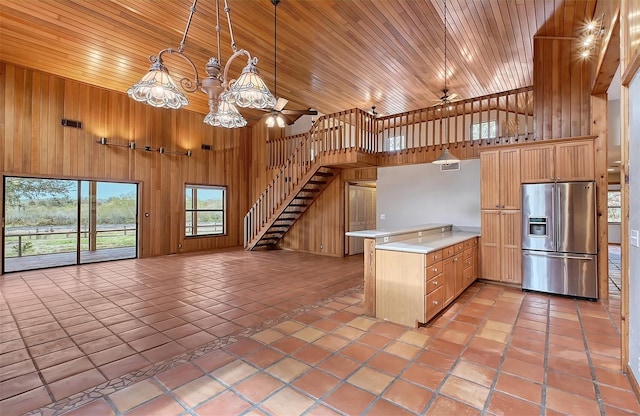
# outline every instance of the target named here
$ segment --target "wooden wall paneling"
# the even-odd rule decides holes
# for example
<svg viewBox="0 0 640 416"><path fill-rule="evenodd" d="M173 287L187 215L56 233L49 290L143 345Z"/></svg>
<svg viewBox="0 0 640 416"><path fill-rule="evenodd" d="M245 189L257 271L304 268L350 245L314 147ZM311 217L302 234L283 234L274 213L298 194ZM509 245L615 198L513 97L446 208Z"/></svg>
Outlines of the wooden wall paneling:
<svg viewBox="0 0 640 416"><path fill-rule="evenodd" d="M248 204L247 171L251 129L228 130L211 128L202 123L203 115L182 110L178 111L157 109L134 102L123 93L112 92L38 71L25 69L11 64L0 63L0 86L3 98L0 105L2 119L3 151L0 160L3 172L14 175L137 182L139 186L139 240L141 257L168 254L178 251L178 243L183 245L182 252L242 245L242 220ZM183 187L186 182L228 186L228 217L227 236L184 239ZM193 152L192 157L143 151L145 145L181 152L190 147ZM135 141L139 148L132 150L125 147L105 146L95 143L100 137L106 137L108 142L122 144ZM62 117L82 121L83 129L64 128L60 123ZM206 152L197 148L201 142L213 143L214 151Z"/></svg>
<svg viewBox="0 0 640 416"><path fill-rule="evenodd" d="M570 38L546 37L536 36L534 40L534 108L534 137L544 140L555 138L575 136L584 136L589 134L589 94L591 87L591 74L593 63L590 59L577 59L578 43Z"/></svg>
<svg viewBox="0 0 640 416"><path fill-rule="evenodd" d="M281 240L280 244L281 248L334 256L343 256L344 252L344 182L341 176L330 183Z"/></svg>

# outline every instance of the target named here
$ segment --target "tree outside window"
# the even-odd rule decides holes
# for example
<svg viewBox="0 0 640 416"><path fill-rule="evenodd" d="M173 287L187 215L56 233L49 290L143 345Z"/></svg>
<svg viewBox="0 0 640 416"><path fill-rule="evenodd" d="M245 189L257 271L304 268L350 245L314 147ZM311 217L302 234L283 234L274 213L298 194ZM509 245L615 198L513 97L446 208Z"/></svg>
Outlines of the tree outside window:
<svg viewBox="0 0 640 416"><path fill-rule="evenodd" d="M496 121L494 120L485 122L473 123L471 126L471 139L474 140L485 139L489 139L496 138L497 136Z"/></svg>
<svg viewBox="0 0 640 416"><path fill-rule="evenodd" d="M609 190L608 193L608 223L621 223L621 191L617 190Z"/></svg>
<svg viewBox="0 0 640 416"><path fill-rule="evenodd" d="M226 188L217 186L186 185L185 190L185 212L186 216L185 227L185 236L225 235L226 229Z"/></svg>

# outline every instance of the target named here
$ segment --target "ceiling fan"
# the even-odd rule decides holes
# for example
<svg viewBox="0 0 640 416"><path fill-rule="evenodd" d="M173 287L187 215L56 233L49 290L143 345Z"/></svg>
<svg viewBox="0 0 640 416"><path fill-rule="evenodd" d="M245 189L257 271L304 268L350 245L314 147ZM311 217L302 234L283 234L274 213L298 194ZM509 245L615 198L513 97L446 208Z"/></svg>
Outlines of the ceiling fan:
<svg viewBox="0 0 640 416"><path fill-rule="evenodd" d="M292 110L284 109L288 102L288 100L278 96L276 104L272 109L265 109L262 111L269 111L268 115L262 116L266 118L266 122L267 127L276 127L283 128L287 125L292 125L301 115L316 115L319 113L315 110L310 109L304 110ZM271 0L271 2L274 6L274 92L277 97L277 7L281 0Z"/></svg>
<svg viewBox="0 0 640 416"><path fill-rule="evenodd" d="M443 106L451 103L460 99L458 93L449 94L449 90L447 84L448 67L447 66L447 5L446 0L444 0L444 88L440 91L444 94L437 100L434 100L434 105Z"/></svg>

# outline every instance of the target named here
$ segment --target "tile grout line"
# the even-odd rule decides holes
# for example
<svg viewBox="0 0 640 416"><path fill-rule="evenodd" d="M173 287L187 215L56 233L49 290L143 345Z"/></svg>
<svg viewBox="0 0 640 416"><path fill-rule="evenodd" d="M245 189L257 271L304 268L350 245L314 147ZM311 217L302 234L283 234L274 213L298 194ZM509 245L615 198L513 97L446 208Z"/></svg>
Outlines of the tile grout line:
<svg viewBox="0 0 640 416"><path fill-rule="evenodd" d="M500 361L496 369L496 373L489 388L489 393L485 402L484 408L481 411L481 415L483 416L488 413L490 404L493 398L495 391L495 387L497 383L499 377L502 373L502 368L506 359L507 351L509 351L510 346L513 338L522 309L526 299L526 292L520 300L520 303L516 317L513 323L511 333L510 333L502 353Z"/></svg>
<svg viewBox="0 0 640 416"><path fill-rule="evenodd" d="M19 334L20 334L22 344L24 349L25 349L38 377L49 397L52 401L56 399L55 398L41 372L36 362L28 345L24 341L25 337L23 336L22 331L13 311L10 305L7 301L3 294L0 294L4 300L8 310ZM22 277L20 278L24 284L28 286L30 290L34 295L42 305L42 303L40 299ZM36 389L32 389L17 394L8 398L23 394L27 392ZM43 305L47 310L49 312L48 308L43 304ZM6 400L6 398L2 400Z"/></svg>
<svg viewBox="0 0 640 416"><path fill-rule="evenodd" d="M547 295L546 300L546 321L545 340L544 363L543 381L541 391L540 416L545 416L547 411L546 403L547 395L547 388L549 365L549 348L550 338L551 316L551 300Z"/></svg>
<svg viewBox="0 0 640 416"><path fill-rule="evenodd" d="M584 326L580 309L578 303L574 301L575 310L580 324L583 343L587 357L588 363L596 398L601 416L605 416L606 414L599 385L597 382L596 374L592 359L591 354L586 336L586 329Z"/></svg>
<svg viewBox="0 0 640 416"><path fill-rule="evenodd" d="M98 399L125 388L137 382L142 381L185 362L190 362L199 357L237 342L240 337L248 338L248 336L270 328L294 316L317 308L332 301L336 298L352 294L362 289L362 283L354 287L347 289L309 305L304 305L275 317L264 321L259 325L241 330L237 333L220 338L170 358L124 375L94 387L67 397L38 409L26 413L30 415L44 414L44 412L53 410L53 414L57 415L78 408L78 404L85 405ZM76 396L86 396L86 399L76 400ZM116 388L111 385L123 383L122 387ZM100 397L95 397L96 393Z"/></svg>

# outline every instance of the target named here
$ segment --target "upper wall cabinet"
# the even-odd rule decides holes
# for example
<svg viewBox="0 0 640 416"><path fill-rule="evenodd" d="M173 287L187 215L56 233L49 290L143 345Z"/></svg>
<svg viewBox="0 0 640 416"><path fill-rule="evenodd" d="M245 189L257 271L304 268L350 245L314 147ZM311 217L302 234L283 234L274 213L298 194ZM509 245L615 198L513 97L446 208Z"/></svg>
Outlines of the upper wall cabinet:
<svg viewBox="0 0 640 416"><path fill-rule="evenodd" d="M508 149L482 152L480 156L481 164L481 209L520 209L520 149L512 149Z"/></svg>
<svg viewBox="0 0 640 416"><path fill-rule="evenodd" d="M593 180L595 177L593 140L531 146L523 147L521 151L521 177L522 183Z"/></svg>

